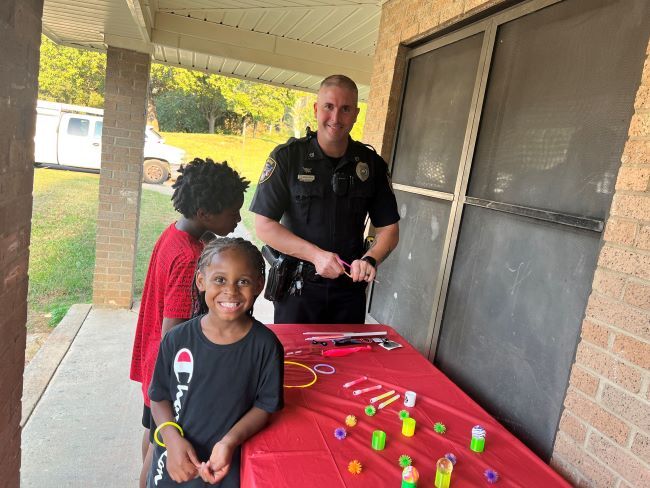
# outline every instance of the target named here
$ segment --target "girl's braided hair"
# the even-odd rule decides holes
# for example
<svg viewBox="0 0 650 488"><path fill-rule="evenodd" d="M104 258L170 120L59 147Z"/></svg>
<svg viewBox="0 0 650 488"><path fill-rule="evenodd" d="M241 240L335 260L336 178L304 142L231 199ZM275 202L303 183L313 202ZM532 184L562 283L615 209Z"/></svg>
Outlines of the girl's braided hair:
<svg viewBox="0 0 650 488"><path fill-rule="evenodd" d="M200 208L212 214L218 214L225 210L234 206L239 202L250 183L233 169L226 162L216 163L210 158L204 159L196 158L178 171L180 175L172 186L174 190L172 201L175 209L188 219L195 216Z"/></svg>
<svg viewBox="0 0 650 488"><path fill-rule="evenodd" d="M265 278L265 261L260 251L254 244L249 241L239 237L231 238L227 237L219 238L214 234L210 233L212 238L208 244L206 244L198 261L194 280L192 286L192 317L196 317L208 313L208 309L205 299L205 292L200 292L196 284L196 277L199 272L203 272L212 261L215 256L228 249L236 249L244 252L253 268L258 272L263 281ZM253 307L246 312L250 317L253 313Z"/></svg>

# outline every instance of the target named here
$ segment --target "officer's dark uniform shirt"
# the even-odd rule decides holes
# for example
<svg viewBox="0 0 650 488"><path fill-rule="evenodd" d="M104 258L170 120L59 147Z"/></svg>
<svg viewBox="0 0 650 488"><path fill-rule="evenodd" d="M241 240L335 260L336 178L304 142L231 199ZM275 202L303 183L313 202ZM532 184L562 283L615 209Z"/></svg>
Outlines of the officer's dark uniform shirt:
<svg viewBox="0 0 650 488"><path fill-rule="evenodd" d="M267 160L250 207L251 211L282 223L291 232L327 251L334 252L349 263L363 255L363 234L368 214L374 227L383 227L397 222L399 218L396 201L390 184L387 164L378 154L366 146L350 139L346 153L335 166L322 151L315 135L308 138L291 139L286 143L275 148Z"/></svg>

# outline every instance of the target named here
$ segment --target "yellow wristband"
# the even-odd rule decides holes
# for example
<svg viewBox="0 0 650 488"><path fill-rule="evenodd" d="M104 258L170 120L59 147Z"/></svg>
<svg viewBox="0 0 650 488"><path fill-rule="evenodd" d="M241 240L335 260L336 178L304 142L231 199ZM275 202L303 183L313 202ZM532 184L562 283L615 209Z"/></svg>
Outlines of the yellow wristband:
<svg viewBox="0 0 650 488"><path fill-rule="evenodd" d="M155 429L154 436L154 440L158 445L162 447L166 447L166 446L163 442L159 440L159 436L158 435L160 430L164 427L168 425L171 425L178 429L180 433L180 435L184 437L184 433L183 430L180 425L179 426L176 422L170 421L168 421L163 423Z"/></svg>

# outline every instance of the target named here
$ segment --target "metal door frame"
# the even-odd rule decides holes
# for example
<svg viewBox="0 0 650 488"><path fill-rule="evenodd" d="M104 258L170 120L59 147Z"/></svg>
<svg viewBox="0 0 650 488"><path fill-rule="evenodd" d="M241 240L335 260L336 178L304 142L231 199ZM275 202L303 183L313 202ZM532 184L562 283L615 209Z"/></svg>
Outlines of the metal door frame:
<svg viewBox="0 0 650 488"><path fill-rule="evenodd" d="M531 0L528 2L510 7L485 19L413 48L406 55L405 75L400 88L400 95L397 103L400 108L398 112L396 129L393 135L389 165L392 174L394 168L398 137L402 120L404 96L409 74L410 59L440 48L482 32L484 34L460 159L454 192L450 193L394 183L393 188L400 191L421 195L435 200L452 202L441 256L440 265L432 299L432 312L427 328L428 360L433 361L435 357L458 238L464 205L486 206L486 202L466 195L484 102L497 31L499 26L562 1L564 0ZM545 212L515 205L503 204L496 210L587 229L601 233L605 222L595 219L582 219L574 216L553 212ZM368 302L368 317L377 322L369 311L372 304L372 289Z"/></svg>

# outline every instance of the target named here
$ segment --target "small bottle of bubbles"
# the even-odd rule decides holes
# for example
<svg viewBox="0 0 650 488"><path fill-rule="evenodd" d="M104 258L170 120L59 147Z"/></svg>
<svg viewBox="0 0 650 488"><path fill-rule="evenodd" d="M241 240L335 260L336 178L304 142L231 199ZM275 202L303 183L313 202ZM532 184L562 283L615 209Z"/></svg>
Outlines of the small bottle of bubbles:
<svg viewBox="0 0 650 488"><path fill-rule="evenodd" d="M402 476L402 481L401 488L416 488L419 477L419 473L415 467L411 466L407 466L403 469Z"/></svg>
<svg viewBox="0 0 650 488"><path fill-rule="evenodd" d="M449 488L450 486L451 475L453 470L453 465L450 460L444 457L437 460L435 481L434 484L436 488Z"/></svg>
<svg viewBox="0 0 650 488"><path fill-rule="evenodd" d="M481 425L477 425L472 428L472 436L470 444L470 449L475 452L479 453L484 451L486 431Z"/></svg>

